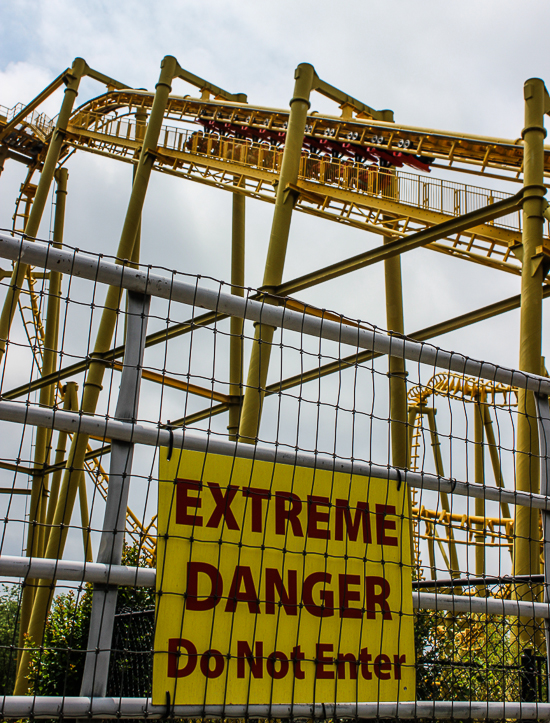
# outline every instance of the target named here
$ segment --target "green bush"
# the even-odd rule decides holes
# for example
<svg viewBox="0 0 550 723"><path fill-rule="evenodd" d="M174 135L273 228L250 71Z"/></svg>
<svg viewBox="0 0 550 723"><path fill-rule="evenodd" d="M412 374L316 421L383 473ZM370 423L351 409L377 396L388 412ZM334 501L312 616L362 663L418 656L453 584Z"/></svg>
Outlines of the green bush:
<svg viewBox="0 0 550 723"><path fill-rule="evenodd" d="M0 695L12 695L15 679L19 630L19 613L21 590L20 585L8 585L2 584L0 588Z"/></svg>
<svg viewBox="0 0 550 723"><path fill-rule="evenodd" d="M79 696L85 660L93 595L93 586L85 585L77 591L72 590L56 595L53 601L46 625L43 645L39 648L28 641L32 648L29 678L29 691L36 695L56 695ZM118 587L117 612L121 610L140 610L154 607L154 590L129 587ZM137 565L139 558L139 550L137 545L129 546L125 544L122 561L123 565Z"/></svg>
<svg viewBox="0 0 550 723"><path fill-rule="evenodd" d="M70 696L79 695L85 655L82 651L86 649L88 636L92 597L92 586L86 586L77 593L73 590L57 595L54 599L46 625L43 646L39 648L33 645L29 674L30 692L36 695L63 695Z"/></svg>

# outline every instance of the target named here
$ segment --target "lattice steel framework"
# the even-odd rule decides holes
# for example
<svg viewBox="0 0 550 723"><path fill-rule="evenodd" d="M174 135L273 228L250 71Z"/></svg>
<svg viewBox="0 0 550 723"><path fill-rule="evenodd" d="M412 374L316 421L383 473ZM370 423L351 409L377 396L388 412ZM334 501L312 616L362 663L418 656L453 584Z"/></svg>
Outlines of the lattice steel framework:
<svg viewBox="0 0 550 723"><path fill-rule="evenodd" d="M547 395L541 333L542 299L549 294L550 244L546 222L545 179L550 173L550 149L543 146L543 117L550 109L550 100L542 81L530 80L525 85L526 123L522 142L413 128L394 122L392 111L377 111L321 80L310 65L299 65L290 111L251 106L243 94L232 94L182 69L174 58L166 56L155 93L130 88L94 70L79 58L30 104L0 111L0 159L22 161L29 169L17 199L12 229L16 238L36 238L54 177L58 188L51 250L2 237L3 257L13 260L13 272L2 272L5 296L0 322L0 354L4 359L1 418L36 426L33 457L26 466L18 456L5 451L0 470L30 476L26 553L30 561L0 556L3 574L104 583L124 580L151 586L151 571L110 572L122 559L108 540L109 531L125 529L143 564L155 565L156 515L130 509L120 464L128 443L203 447L187 430L228 412L228 442L211 442L226 454L272 456L258 446L263 408L296 392L300 404L306 386L369 365L373 375L378 356L389 357L387 465L383 474L369 461L368 474L389 479L396 474L410 483L416 587L435 585L442 567L445 594L415 593L418 607L475 613L520 615L518 650L545 651L534 616L549 617L541 584L547 543L545 487ZM152 170L232 192L233 208L231 298L218 291L210 302L189 301L193 314L147 334L145 323L132 331L142 343L132 350L119 324L123 290L129 291L128 322L151 315L136 294L175 299L175 286L160 278L156 287L128 272L109 271L73 252L61 257L67 174L64 164L74 151L86 151L134 165L134 182L119 246L113 256L138 264L140 216ZM419 246L522 277L522 294L410 335L415 342L404 342L400 255ZM383 245L298 278L282 280L292 212L299 211L383 236ZM459 356L429 355L422 343L440 334L520 307L522 315L519 373L470 364ZM388 337L370 332L369 325L312 307L291 296L300 291L382 261L385 268ZM60 322L63 276L86 278L109 285L101 319L89 317L97 336L67 364ZM165 362L142 366L145 348L157 354L221 323L230 318L224 355L229 359L228 379L172 372ZM276 327L356 345L351 356L339 349L308 369L284 364L274 381L267 380ZM275 204L263 284L244 297L244 205L246 197ZM28 692L29 655L25 640L40 640L52 598L49 584L26 584L21 601L16 695ZM156 442L135 427L140 381L185 394L184 413L177 419L157 418ZM95 589L90 643L105 651L107 671L116 609L116 588ZM507 185L524 182L519 192L507 193L425 175L435 168L483 176ZM78 494L85 566L61 561ZM107 92L73 110L80 79L86 75L106 85ZM333 99L341 109L340 117L308 113L313 90ZM29 377L22 385L8 367L9 347L28 355ZM52 121L38 111L42 101L65 84L61 113ZM103 541L95 564L92 541L99 500L106 501ZM113 374L122 372L122 393L114 414L119 428L107 420ZM416 387L407 378L411 363L427 362L443 370L428 380L418 371ZM106 696L106 678L84 676L83 696ZM463 431L442 433L435 422L437 410L451 424L462 407ZM464 488L446 466L460 467L453 439L465 442ZM176 77L200 88L200 99L170 94ZM30 713L17 699L4 703L4 715L20 717ZM423 717L428 709L399 702L399 716ZM475 498L474 510L452 508L455 494ZM491 594L485 582L495 559L500 573ZM54 703L38 702L32 713L51 718ZM457 585L474 593L463 601L445 593ZM501 428L502 414L514 420L511 440ZM81 702L63 709L68 716L85 714ZM107 626L95 625L100 595ZM351 715L379 715L382 709L365 706ZM130 718L144 711L129 704L119 709ZM486 479L484 455L490 458L494 485ZM475 586L470 582L470 550L474 550ZM255 320L255 332L247 336L243 319ZM269 715L263 710L232 711L236 715ZM36 411L20 405L20 399L37 400ZM422 489L438 490L425 505ZM486 500L498 501L498 509L488 514ZM495 703L488 717L504 716ZM301 463L313 464L297 445ZM243 370L249 353L248 378L243 383ZM110 454L110 476L101 460ZM208 399L205 409L189 400ZM540 424L541 438L533 431L534 419ZM23 337L14 320L19 310ZM14 486L3 492L27 494ZM84 382L80 401L76 381ZM534 699L530 686L522 699ZM129 439L124 424L134 425ZM333 715L351 714L339 707ZM279 442L267 433L264 442Z"/></svg>

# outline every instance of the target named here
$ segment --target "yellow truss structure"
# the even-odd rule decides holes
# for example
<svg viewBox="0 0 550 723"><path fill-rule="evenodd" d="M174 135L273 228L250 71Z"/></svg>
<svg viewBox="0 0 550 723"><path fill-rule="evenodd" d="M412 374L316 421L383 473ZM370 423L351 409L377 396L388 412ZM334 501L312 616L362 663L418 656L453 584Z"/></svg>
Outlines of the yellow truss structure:
<svg viewBox="0 0 550 723"><path fill-rule="evenodd" d="M257 140L267 132L284 138L289 124L289 111L248 105L244 96L232 96L183 70L179 76L201 88L201 98L169 96L164 111L164 120L156 147L148 150L154 170L273 204L281 173L283 150L276 142ZM284 189L294 197L294 210L379 234L387 240L399 241L452 219L510 198L510 194L393 169L363 164L309 150L301 154L297 182ZM510 181L519 181L523 170L523 141L476 136L408 126L390 120L391 112L376 112L319 80L317 89L340 104L341 113L339 117L311 112L307 117L304 137L312 142L349 145L384 154L398 154L400 165L418 159L435 167ZM154 93L126 87L87 67L87 74L107 85L107 92L85 103L71 114L62 136L61 161L77 149L137 165L141 153L147 119L153 106ZM36 190L32 175L41 169L56 130L54 122L35 109L49 94L72 78L70 69L65 71L28 106L18 105L12 109L0 107L0 161L10 157L27 164L29 170L15 207L14 228L24 231ZM422 244L425 248L521 276L521 211L517 210ZM442 545L466 544L511 546L512 517L459 516L444 509L437 512L415 505L416 555L420 566L418 539L439 543L451 573L455 571ZM427 388L414 388L409 394L410 430L410 469L417 469L423 418L430 395L443 395L466 401L487 400L494 404L511 405L515 391L450 375L437 375ZM18 303L29 342L40 370L43 349L44 329L34 284L37 275L29 268L25 276L27 287ZM355 258L278 286L274 292L286 297L288 306L305 307L288 296L312 285L371 263L368 259ZM128 532L145 547L148 557L154 557L154 518L146 529L128 508ZM86 466L101 495L106 496L108 477L89 445ZM144 378L213 399L212 391L149 373ZM544 176L550 177L550 147L544 147ZM217 394L221 412L235 402L229 396ZM541 253L550 257L550 240L546 234ZM466 541L454 540L453 531L467 533ZM446 531L443 539L436 532L441 526ZM307 313L320 313L308 306ZM420 534L420 521L427 531Z"/></svg>
<svg viewBox="0 0 550 723"><path fill-rule="evenodd" d="M517 389L504 384L486 381L452 373L441 373L432 377L426 385L412 387L408 392L410 431L410 469L418 472L425 430L429 434L437 473L443 475L442 460L439 448L440 444L435 419L436 410L432 400L437 396L477 405L487 436L487 447L490 453L496 485L504 487L498 452L494 437L489 409L496 407L508 408L517 406ZM419 539L427 540L430 553L430 565L435 576L434 543L438 546L450 575L457 575L455 545L477 546L484 557L486 548L497 547L507 547L512 555L514 532L514 522L507 504L502 505L503 514L498 517L454 513L450 511L446 495L441 495L442 508L437 511L429 510L417 505L413 509L413 518L417 574L420 580L423 576L419 545ZM429 425L427 431L423 426L423 417L428 417ZM454 532L463 533L463 539L456 539ZM420 522L425 524L425 533L420 533ZM441 537L437 530L442 528L445 536ZM483 470L483 479L478 481L485 484L485 475ZM412 497L416 503L416 489Z"/></svg>

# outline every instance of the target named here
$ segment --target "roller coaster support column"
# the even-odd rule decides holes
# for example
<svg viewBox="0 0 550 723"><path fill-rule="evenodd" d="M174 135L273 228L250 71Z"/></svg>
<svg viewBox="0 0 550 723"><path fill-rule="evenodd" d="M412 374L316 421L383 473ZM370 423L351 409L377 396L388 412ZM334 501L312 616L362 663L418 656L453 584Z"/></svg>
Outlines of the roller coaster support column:
<svg viewBox="0 0 550 723"><path fill-rule="evenodd" d="M488 405L486 403L483 407L483 419L489 452L495 480L497 487L504 488L504 481L499 456L499 451L497 446L491 418ZM509 503L501 501L500 505L502 518L511 519Z"/></svg>
<svg viewBox="0 0 550 723"><path fill-rule="evenodd" d="M179 66L175 58L167 55L163 61L138 166L116 255L120 259L131 259L147 189L155 158L154 153L156 148L173 79L178 74ZM72 441L46 552L44 557L57 559L62 557L79 482L79 476L83 470L89 437L84 434L76 434ZM101 358L110 348L117 321L122 294L122 290L117 287L109 287L106 298L89 369L85 380L81 406L82 413L94 414L102 384L105 366ZM35 597L29 628L29 635L33 642L39 646L42 642L45 622L53 594L51 581L40 581ZM29 650L24 650L18 671L14 695L24 695L28 689Z"/></svg>
<svg viewBox="0 0 550 723"><path fill-rule="evenodd" d="M51 271L49 280L42 371L42 377L47 376L56 370L57 365L61 287L62 274ZM67 168L59 168L54 175L57 183L53 239L54 248L62 248L63 240L68 174ZM49 459L52 431L38 428L36 434L35 459L35 467L41 470L49 463ZM45 521L48 495L47 483L43 476L39 475L37 480L41 496L39 511L39 518L42 525ZM55 399L55 385L51 384L40 389L39 404L43 407L52 407ZM41 526L39 551L37 556L42 556L45 548L45 527Z"/></svg>
<svg viewBox="0 0 550 723"><path fill-rule="evenodd" d="M437 411L432 407L426 406L425 413L428 419L431 443L433 454L436 472L439 476L444 477L444 468L441 450L435 415ZM449 545L449 572L452 577L459 577L460 571L456 547L453 530L449 523L448 535ZM440 496L442 509L447 512L451 511L447 493L441 491Z"/></svg>
<svg viewBox="0 0 550 723"><path fill-rule="evenodd" d="M299 168L308 109L310 105L309 98L315 82L316 76L313 66L303 62L296 69L294 95L290 103L290 112L272 225L262 289L269 292L281 284L285 260L293 208L296 202L296 193L288 187L297 184ZM257 324L250 362L239 431L242 441L255 442L258 434L274 329L264 324Z"/></svg>
<svg viewBox="0 0 550 723"><path fill-rule="evenodd" d="M544 197L546 191L543 176L544 157L543 144L546 133L544 126L544 114L550 112L550 98L542 80L534 78L527 81L524 86L525 109L524 150L523 256L522 267L519 368L523 371L539 374L541 369L542 307L542 284L548 268L543 246L543 215L546 205ZM532 393L520 390L518 400L518 427L516 468L517 490L539 493L538 440L535 401ZM537 510L516 506L513 575L540 574L540 555L539 514ZM519 634L521 649L533 646L533 619L520 617ZM530 600L534 597L528 584L517 588L517 598Z"/></svg>
<svg viewBox="0 0 550 723"><path fill-rule="evenodd" d="M408 457L407 400L406 371L404 358L394 356L390 354L388 360L390 407L390 426L392 465L403 469L407 467ZM400 336L404 336L404 320L401 263L400 254L384 260L385 282L386 316L388 330ZM414 550L412 511L413 506L411 489L407 485L407 499L409 523L411 558ZM399 194L396 175L392 174L392 196L397 198ZM392 237L384 236L384 244L391 243Z"/></svg>
<svg viewBox="0 0 550 723"><path fill-rule="evenodd" d="M147 114L146 110L142 109L136 111L135 118L136 116L136 140L143 143L145 138L147 119ZM132 257L132 259L135 263L139 263L140 256L141 236L141 214L136 232ZM133 185L138 171L139 165L133 167L133 176L132 185Z"/></svg>
<svg viewBox="0 0 550 723"><path fill-rule="evenodd" d="M403 358L388 355L389 367L390 419L392 465L401 468L407 468L407 445L408 441L407 424L407 396L405 363ZM386 315L388 330L399 336L404 336L404 323L401 268L400 255L384 260L385 280ZM392 237L384 237L384 243L391 243Z"/></svg>
<svg viewBox="0 0 550 723"><path fill-rule="evenodd" d="M230 395L239 398L239 402L232 404L229 409L229 418L228 431L230 440L236 441L238 432L241 406L240 399L242 392L243 338L243 320L236 317L231 317L230 326ZM245 267L245 196L238 193L233 193L231 271L232 294L244 297Z"/></svg>
<svg viewBox="0 0 550 723"><path fill-rule="evenodd" d="M408 450L406 369L404 359L390 354L388 360L390 415L391 457L393 466L404 469L407 467ZM401 266L400 255L384 260L385 281L386 317L388 330L400 336L404 336L404 322ZM413 543L412 514L412 495L409 487L407 490L411 540L411 552L414 548ZM394 239L390 237L384 237L384 244L389 243ZM397 195L397 179L394 178L395 195Z"/></svg>
<svg viewBox="0 0 550 723"><path fill-rule="evenodd" d="M475 484L485 485L484 462L484 431L483 414L484 400L483 395L479 394L474 400L474 468ZM477 577L485 576L485 522L479 522L476 526L478 530L474 537L475 545L475 572ZM485 500L481 498L475 498L475 516L485 518ZM479 587L478 591L481 596L485 596L485 591L483 587Z"/></svg>
<svg viewBox="0 0 550 723"><path fill-rule="evenodd" d="M78 92L79 85L81 78L87 70L87 64L82 58L76 58L68 75L67 85L57 122L46 156L29 218L25 228L25 235L32 239L37 236L42 216L49 194L51 184L64 140L64 136ZM0 361L4 354L23 281L27 270L27 264L17 262L14 268L0 317Z"/></svg>
<svg viewBox="0 0 550 723"><path fill-rule="evenodd" d="M36 472L33 476L32 482L27 540L27 557L43 557L46 537L46 514L48 495L48 484L43 472L49 461L52 432L44 428L37 428L36 435L34 465ZM61 286L61 273L50 271L42 369L42 377L47 376L54 372L57 364L57 356ZM53 241L54 247L61 248L63 241L63 235L68 172L66 168L60 168L55 173L57 184ZM23 647L32 608L35 588L27 585L23 590L20 620L19 649ZM40 388L39 403L41 407L52 407L55 396L55 385L51 384Z"/></svg>
<svg viewBox="0 0 550 723"><path fill-rule="evenodd" d="M136 140L143 145L146 129L147 117L147 113L144 109L136 110L135 116L136 120ZM141 215L140 217L135 236L133 249L131 257L131 266L137 269L139 265L141 246ZM139 165L133 165L132 170L132 187L138 171ZM126 337L126 327L128 318L127 313L124 318L124 333ZM128 292L126 292L126 313L128 310Z"/></svg>
<svg viewBox="0 0 550 723"><path fill-rule="evenodd" d="M46 536L45 545L47 548L49 534L53 520L58 498L62 472L62 469L57 467L65 462L65 456L68 433L64 432L59 432L57 440L57 445L54 463L57 469L53 473L46 518ZM67 411L78 411L78 386L76 382L68 381L64 388L63 409Z"/></svg>

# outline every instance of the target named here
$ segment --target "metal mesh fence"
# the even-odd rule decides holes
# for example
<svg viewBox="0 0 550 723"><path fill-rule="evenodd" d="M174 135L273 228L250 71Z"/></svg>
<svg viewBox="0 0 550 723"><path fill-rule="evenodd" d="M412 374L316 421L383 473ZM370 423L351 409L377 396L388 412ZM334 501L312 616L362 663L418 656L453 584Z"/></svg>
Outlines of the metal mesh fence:
<svg viewBox="0 0 550 723"><path fill-rule="evenodd" d="M151 267L131 268L85 252L0 235L0 257L30 265L4 358L0 382L0 422L2 429L0 571L7 579L0 597L0 666L4 717L108 716L249 717L513 717L519 711L544 718L548 699L544 562L549 381L399 337L364 322L247 289L239 296L224 282ZM270 356L266 383L249 378L236 396L229 381L230 316L243 319L241 357ZM241 432L228 438L226 411L258 409L258 437ZM407 373L388 373L388 357L404 360ZM48 292L54 273L63 274L60 297ZM398 440L405 447L406 465L394 463ZM55 344L47 326L57 318ZM406 417L395 413L404 398Z"/></svg>

